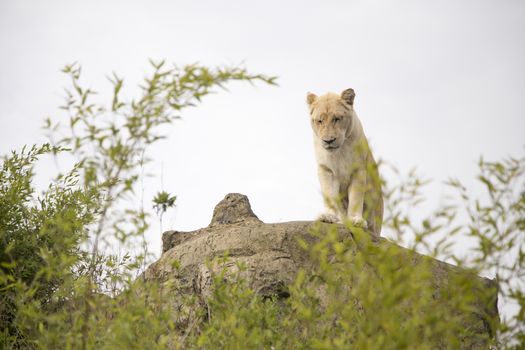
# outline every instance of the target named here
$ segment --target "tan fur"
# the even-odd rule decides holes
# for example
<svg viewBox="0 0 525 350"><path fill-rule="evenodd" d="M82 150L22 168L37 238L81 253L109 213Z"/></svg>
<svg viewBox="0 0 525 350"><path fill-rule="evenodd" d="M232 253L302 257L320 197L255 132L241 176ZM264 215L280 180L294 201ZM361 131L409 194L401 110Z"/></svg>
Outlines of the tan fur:
<svg viewBox="0 0 525 350"><path fill-rule="evenodd" d="M353 225L365 227L376 236L380 235L383 213L383 202L380 181L376 163L369 148L361 123L354 110L353 105L355 94L352 89L347 89L340 95L333 93L328 93L319 97L311 93L307 94L307 102L310 109L311 123L314 134L315 153L318 165L318 173L327 212L319 217L320 221L331 222L339 222L349 220Z"/></svg>

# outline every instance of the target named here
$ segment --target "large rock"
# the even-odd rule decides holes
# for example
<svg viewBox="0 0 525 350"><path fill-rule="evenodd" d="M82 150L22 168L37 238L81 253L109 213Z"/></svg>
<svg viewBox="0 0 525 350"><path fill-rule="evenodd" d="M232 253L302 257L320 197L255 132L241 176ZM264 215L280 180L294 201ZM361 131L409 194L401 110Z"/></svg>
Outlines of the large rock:
<svg viewBox="0 0 525 350"><path fill-rule="evenodd" d="M227 254L229 259L225 267L231 272L235 272L239 263L243 263L247 268L243 273L254 290L264 296L278 296L284 298L289 296L286 286L293 281L299 269L311 267L312 262L307 252L299 246L298 239L312 243L317 240L311 233L312 229L327 229L334 226L317 222L304 221L270 224L261 222L252 211L247 197L240 194L228 194L215 208L212 220L208 227L190 232L167 231L163 236L163 253L159 260L151 265L144 274L145 281L154 280L169 286L173 303L181 296L195 295L205 303L211 292L213 270L210 272L209 261ZM476 276L449 264L417 254L384 239L378 239L374 244L398 249L404 258L392 262L396 267L409 269L424 262L429 263L432 275L433 298L440 298L442 289L454 281L454 276L466 275L473 280L481 298L473 304L474 311L465 317L468 326L480 334L479 339L471 339L465 342L464 348L486 348L486 341L491 335L490 321L497 318L497 286L494 281ZM338 234L343 238L352 238L352 232L342 225L337 225Z"/></svg>

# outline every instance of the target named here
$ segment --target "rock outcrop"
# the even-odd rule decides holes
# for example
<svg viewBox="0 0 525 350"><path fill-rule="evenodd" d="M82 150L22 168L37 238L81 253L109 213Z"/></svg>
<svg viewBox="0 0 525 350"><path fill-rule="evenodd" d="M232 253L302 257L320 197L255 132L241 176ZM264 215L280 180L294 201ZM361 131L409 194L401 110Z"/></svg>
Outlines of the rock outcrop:
<svg viewBox="0 0 525 350"><path fill-rule="evenodd" d="M210 226L191 232L167 231L163 236L163 253L159 260L151 265L144 274L144 279L157 281L177 287L171 287L170 294L175 299L184 295L196 295L204 301L211 294L212 278L213 273L207 263L214 258L228 254L227 268L234 272L238 263L244 264L247 268L243 273L254 290L261 295L285 298L289 296L286 286L293 281L298 270L307 267L312 263L307 253L298 244L299 239L308 242L315 242L317 238L310 233L313 228L327 229L334 226L310 221L301 221L272 224L262 223L252 211L247 197L240 194L228 194L215 208ZM464 317L469 326L481 335L479 339L471 339L466 342L464 348L476 349L486 347L486 339L491 336L490 319L497 319L497 286L494 281L471 274L479 293L484 295L474 306L472 313ZM400 250L410 261L392 261L392 264L399 264L399 268L410 268L425 261L430 262L436 298L440 297L440 289L455 280L450 276L469 273L446 263L420 255L381 238L373 244L380 245L393 246ZM336 225L341 237L352 238L352 232L343 225Z"/></svg>

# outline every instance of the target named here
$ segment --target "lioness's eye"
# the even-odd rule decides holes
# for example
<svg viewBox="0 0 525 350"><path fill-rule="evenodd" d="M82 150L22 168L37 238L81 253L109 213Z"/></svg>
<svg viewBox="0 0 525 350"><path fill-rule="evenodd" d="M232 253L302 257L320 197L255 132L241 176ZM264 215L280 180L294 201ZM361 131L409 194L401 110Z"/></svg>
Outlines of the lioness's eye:
<svg viewBox="0 0 525 350"><path fill-rule="evenodd" d="M336 122L340 121L341 118L339 117L335 117L334 120L334 122Z"/></svg>
<svg viewBox="0 0 525 350"><path fill-rule="evenodd" d="M322 124L322 120L317 120L317 124Z"/></svg>

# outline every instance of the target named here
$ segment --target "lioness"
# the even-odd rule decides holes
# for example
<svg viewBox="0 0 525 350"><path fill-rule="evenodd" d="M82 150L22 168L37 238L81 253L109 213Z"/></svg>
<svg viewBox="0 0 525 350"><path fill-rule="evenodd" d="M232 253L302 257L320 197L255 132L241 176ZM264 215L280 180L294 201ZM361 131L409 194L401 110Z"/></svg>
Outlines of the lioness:
<svg viewBox="0 0 525 350"><path fill-rule="evenodd" d="M332 223L348 220L355 226L360 226L371 231L373 235L380 236L383 212L383 202L381 190L381 186L376 163L369 148L361 123L353 108L355 93L353 89L347 89L340 94L328 93L319 97L311 93L307 93L307 102L310 109L311 123L314 134L315 153L318 165L318 173L322 192L327 212L320 216L319 220Z"/></svg>

